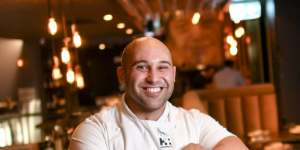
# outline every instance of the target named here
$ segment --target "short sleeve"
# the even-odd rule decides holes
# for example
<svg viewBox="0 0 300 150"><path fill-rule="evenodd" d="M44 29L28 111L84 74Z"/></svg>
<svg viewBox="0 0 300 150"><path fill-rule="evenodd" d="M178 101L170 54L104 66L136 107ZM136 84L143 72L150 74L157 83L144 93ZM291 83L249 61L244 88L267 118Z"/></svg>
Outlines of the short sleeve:
<svg viewBox="0 0 300 150"><path fill-rule="evenodd" d="M75 130L71 138L70 144L69 146L69 150L99 150L99 149L103 150L107 150L107 144L105 138L105 133L106 135L105 129L101 123L96 123L89 119L87 119L78 126Z"/></svg>
<svg viewBox="0 0 300 150"><path fill-rule="evenodd" d="M233 134L231 133L225 128L219 124L216 120L209 116L205 114L198 112L197 114L199 123L200 143L204 148L209 149L213 149L220 141L226 137L231 136L233 136Z"/></svg>

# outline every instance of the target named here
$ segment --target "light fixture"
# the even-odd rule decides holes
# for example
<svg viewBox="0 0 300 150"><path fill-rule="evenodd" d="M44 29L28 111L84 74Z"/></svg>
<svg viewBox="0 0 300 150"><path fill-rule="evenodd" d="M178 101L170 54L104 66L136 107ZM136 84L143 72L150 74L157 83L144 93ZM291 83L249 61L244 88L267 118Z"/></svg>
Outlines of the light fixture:
<svg viewBox="0 0 300 150"><path fill-rule="evenodd" d="M117 27L119 29L124 29L125 27L125 23L121 23L123 22L119 23L118 22Z"/></svg>
<svg viewBox="0 0 300 150"><path fill-rule="evenodd" d="M82 74L81 71L80 67L78 64L75 68L75 75L76 85L79 89L83 89L85 85L84 83L84 79Z"/></svg>
<svg viewBox="0 0 300 150"><path fill-rule="evenodd" d="M226 41L229 45L237 47L235 46L237 46L237 42L232 35L228 35L226 38Z"/></svg>
<svg viewBox="0 0 300 150"><path fill-rule="evenodd" d="M68 64L69 63L71 58L69 57L71 57L70 54L70 53L67 47L63 47L61 53L61 59L64 64Z"/></svg>
<svg viewBox="0 0 300 150"><path fill-rule="evenodd" d="M238 27L235 31L235 37L240 38L245 34L245 29L242 27Z"/></svg>
<svg viewBox="0 0 300 150"><path fill-rule="evenodd" d="M77 32L77 28L75 24L72 24L71 26L71 30L73 35L72 40L75 47L78 48L81 46L82 42L81 41L81 37L78 31Z"/></svg>
<svg viewBox="0 0 300 150"><path fill-rule="evenodd" d="M232 21L236 24L238 24L242 21L238 20L234 20Z"/></svg>
<svg viewBox="0 0 300 150"><path fill-rule="evenodd" d="M229 50L230 54L230 55L235 56L237 55L238 51L237 47L233 46L231 46Z"/></svg>
<svg viewBox="0 0 300 150"><path fill-rule="evenodd" d="M127 28L125 32L127 32L125 33L129 35L133 33L133 29L131 28Z"/></svg>
<svg viewBox="0 0 300 150"><path fill-rule="evenodd" d="M114 18L113 17L111 14L107 14L103 16L103 20L106 21L110 21Z"/></svg>
<svg viewBox="0 0 300 150"><path fill-rule="evenodd" d="M81 38L81 37L77 31L73 34L73 43L76 48L78 48L82 45Z"/></svg>
<svg viewBox="0 0 300 150"><path fill-rule="evenodd" d="M198 12L194 13L194 14L192 18L192 24L196 25L197 24L199 23L200 19L201 16L199 12Z"/></svg>
<svg viewBox="0 0 300 150"><path fill-rule="evenodd" d="M57 80L62 78L62 74L60 69L59 66L59 58L57 56L53 56L53 63L52 76L53 80Z"/></svg>
<svg viewBox="0 0 300 150"><path fill-rule="evenodd" d="M242 1L238 0L234 0L230 3L229 8L229 12L231 20L235 21L242 20L248 20L260 18L261 14L261 4L259 0L248 0Z"/></svg>
<svg viewBox="0 0 300 150"><path fill-rule="evenodd" d="M49 32L51 35L55 35L57 31L58 27L54 17L50 17L48 21L48 26Z"/></svg>
<svg viewBox="0 0 300 150"><path fill-rule="evenodd" d="M22 67L24 66L24 62L23 59L18 59L17 62L17 67L21 68Z"/></svg>
<svg viewBox="0 0 300 150"><path fill-rule="evenodd" d="M52 78L55 80L61 79L62 78L62 74L59 67L54 67L52 70Z"/></svg>
<svg viewBox="0 0 300 150"><path fill-rule="evenodd" d="M107 46L103 43L100 43L98 47L100 50L104 50L106 47Z"/></svg>
<svg viewBox="0 0 300 150"><path fill-rule="evenodd" d="M66 77L66 79L69 84L73 84L75 80L75 74L72 68L72 67L69 66L67 70Z"/></svg>

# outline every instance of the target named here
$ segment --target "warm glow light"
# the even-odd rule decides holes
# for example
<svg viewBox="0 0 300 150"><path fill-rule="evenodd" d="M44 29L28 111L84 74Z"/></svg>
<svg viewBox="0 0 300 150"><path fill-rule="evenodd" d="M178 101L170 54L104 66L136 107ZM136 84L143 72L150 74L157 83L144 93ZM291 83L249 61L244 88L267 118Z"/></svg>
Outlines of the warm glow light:
<svg viewBox="0 0 300 150"><path fill-rule="evenodd" d="M99 44L99 47L97 47L101 50L104 50L106 47L107 46L103 43Z"/></svg>
<svg viewBox="0 0 300 150"><path fill-rule="evenodd" d="M226 38L226 42L230 45L236 47L237 46L237 42L232 35L228 35Z"/></svg>
<svg viewBox="0 0 300 150"><path fill-rule="evenodd" d="M201 16L199 12L198 12L194 13L194 14L192 18L192 23L195 25L199 23L200 19Z"/></svg>
<svg viewBox="0 0 300 150"><path fill-rule="evenodd" d="M55 67L59 66L59 60L58 56L53 56L53 63Z"/></svg>
<svg viewBox="0 0 300 150"><path fill-rule="evenodd" d="M70 68L72 67L68 68L66 75L67 82L71 84L74 83L75 79L75 74L72 68Z"/></svg>
<svg viewBox="0 0 300 150"><path fill-rule="evenodd" d="M236 56L238 52L238 51L237 47L231 46L230 49L230 51L229 51L232 56Z"/></svg>
<svg viewBox="0 0 300 150"><path fill-rule="evenodd" d="M107 21L111 21L113 18L114 17L110 14L107 14L103 16L103 20Z"/></svg>
<svg viewBox="0 0 300 150"><path fill-rule="evenodd" d="M117 26L118 29L124 29L125 27L125 23L118 23Z"/></svg>
<svg viewBox="0 0 300 150"><path fill-rule="evenodd" d="M82 74L81 71L80 67L78 64L75 68L75 75L76 85L79 89L83 89L85 85L84 83L84 79Z"/></svg>
<svg viewBox="0 0 300 150"><path fill-rule="evenodd" d="M240 22L240 20L234 20L232 21L236 24L239 24Z"/></svg>
<svg viewBox="0 0 300 150"><path fill-rule="evenodd" d="M84 88L85 84L84 86L84 79L81 73L76 73L75 78L76 76L76 83L77 87L81 89Z"/></svg>
<svg viewBox="0 0 300 150"><path fill-rule="evenodd" d="M59 67L54 67L52 71L52 78L55 80L61 79L62 78L62 74Z"/></svg>
<svg viewBox="0 0 300 150"><path fill-rule="evenodd" d="M199 64L195 67L199 70L203 70L205 67L205 65L201 64Z"/></svg>
<svg viewBox="0 0 300 150"><path fill-rule="evenodd" d="M63 63L68 64L70 61L70 56L71 58L70 53L67 47L63 47L61 53L61 59Z"/></svg>
<svg viewBox="0 0 300 150"><path fill-rule="evenodd" d="M242 27L238 27L235 31L235 36L238 38L242 37L245 33L245 29Z"/></svg>
<svg viewBox="0 0 300 150"><path fill-rule="evenodd" d="M73 43L76 48L80 47L82 43L81 40L81 38L78 32L76 32L78 31L74 32L73 37Z"/></svg>
<svg viewBox="0 0 300 150"><path fill-rule="evenodd" d="M17 66L20 68L24 66L24 62L23 59L18 59L17 62Z"/></svg>
<svg viewBox="0 0 300 150"><path fill-rule="evenodd" d="M232 1L229 6L229 12L231 20L235 21L240 20L248 20L260 18L261 14L261 5L260 1L256 0L252 0L254 1L235 1L237 2Z"/></svg>
<svg viewBox="0 0 300 150"><path fill-rule="evenodd" d="M131 28L127 28L126 30L126 34L130 35L131 34L133 33L133 29Z"/></svg>
<svg viewBox="0 0 300 150"><path fill-rule="evenodd" d="M55 18L51 17L50 19L49 17L48 26L49 32L51 35L55 35L57 31L57 27L58 29L57 24L57 22L56 24Z"/></svg>

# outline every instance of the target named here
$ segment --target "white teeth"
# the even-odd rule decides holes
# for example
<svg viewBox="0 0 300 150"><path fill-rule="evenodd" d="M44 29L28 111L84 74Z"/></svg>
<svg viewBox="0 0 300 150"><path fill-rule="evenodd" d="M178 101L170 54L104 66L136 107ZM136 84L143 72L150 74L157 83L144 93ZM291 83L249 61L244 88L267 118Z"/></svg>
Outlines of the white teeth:
<svg viewBox="0 0 300 150"><path fill-rule="evenodd" d="M158 88L147 88L147 91L153 93L158 92L162 89Z"/></svg>

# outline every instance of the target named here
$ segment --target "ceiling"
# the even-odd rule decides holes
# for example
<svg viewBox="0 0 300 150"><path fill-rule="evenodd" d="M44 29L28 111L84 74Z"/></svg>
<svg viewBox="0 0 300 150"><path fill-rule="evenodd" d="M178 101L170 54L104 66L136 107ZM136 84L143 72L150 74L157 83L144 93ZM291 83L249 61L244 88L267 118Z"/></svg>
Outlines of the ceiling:
<svg viewBox="0 0 300 150"><path fill-rule="evenodd" d="M79 31L82 37L87 39L102 38L108 38L121 36L126 36L125 29L120 30L116 28L117 22L124 22L127 26L135 29L133 24L128 20L130 20L127 14L120 4L115 0L50 0L51 9L59 25L58 32L62 32L61 27L63 13L64 13L67 21L67 26L70 27L70 23L75 20ZM49 14L49 0L1 0L0 7L0 37L7 38L37 39L49 36L47 32L47 21ZM111 13L114 17L112 21L106 22L102 20L103 15L107 13Z"/></svg>
<svg viewBox="0 0 300 150"><path fill-rule="evenodd" d="M131 37L125 34L125 29L120 30L115 27L118 22L124 22L126 26L134 29L134 34L141 33L145 20L145 15L150 13L152 16L156 13L163 14L163 19L167 19L171 12L180 9L186 12L204 8L211 8L215 9L219 7L223 7L227 0L149 0L1 0L0 7L0 37L7 38L36 39L49 36L47 32L47 20L49 17L49 11L51 9L59 25L58 33L62 36L62 13L66 17L68 29L70 33L70 24L75 21L82 37L87 40L95 39L118 38ZM108 13L112 14L114 17L112 21L108 22L103 21L102 16Z"/></svg>

